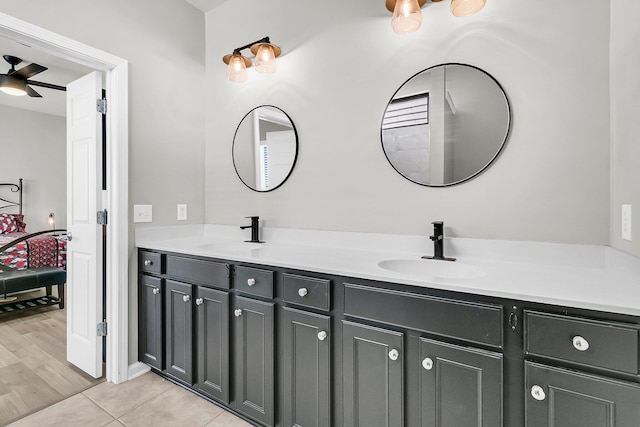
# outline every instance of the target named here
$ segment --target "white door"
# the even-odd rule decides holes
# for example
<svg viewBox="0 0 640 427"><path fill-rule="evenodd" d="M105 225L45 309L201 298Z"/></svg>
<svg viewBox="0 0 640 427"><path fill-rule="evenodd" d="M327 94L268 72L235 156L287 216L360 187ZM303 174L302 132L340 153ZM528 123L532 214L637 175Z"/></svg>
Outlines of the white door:
<svg viewBox="0 0 640 427"><path fill-rule="evenodd" d="M97 325L103 320L102 305L103 301L102 284L103 265L102 260L102 228L97 223L96 214L102 204L100 175L102 166L101 114L96 111L96 100L101 98L102 78L100 72L93 72L67 85L67 229L70 237L67 247L67 360L95 378L102 376L102 338L97 336Z"/></svg>
<svg viewBox="0 0 640 427"><path fill-rule="evenodd" d="M286 131L267 132L266 137L266 143L268 147L268 170L269 180L272 186L276 186L283 182L291 171L291 166L295 160L296 150L296 138L294 130Z"/></svg>

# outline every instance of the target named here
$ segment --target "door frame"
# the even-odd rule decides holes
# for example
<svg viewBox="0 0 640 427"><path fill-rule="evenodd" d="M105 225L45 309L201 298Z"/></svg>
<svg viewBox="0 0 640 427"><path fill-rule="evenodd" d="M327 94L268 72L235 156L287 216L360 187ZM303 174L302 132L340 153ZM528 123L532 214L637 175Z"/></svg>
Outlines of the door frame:
<svg viewBox="0 0 640 427"><path fill-rule="evenodd" d="M106 340L106 380L117 384L129 379L128 340L129 317L128 260L129 249L128 234L129 230L128 215L128 61L92 47L4 14L0 12L0 35L77 63L105 72L108 109L106 124L107 143L106 158L107 162L108 190L103 198L109 213L109 233L107 234L106 269L107 280L106 299L106 318L109 328Z"/></svg>

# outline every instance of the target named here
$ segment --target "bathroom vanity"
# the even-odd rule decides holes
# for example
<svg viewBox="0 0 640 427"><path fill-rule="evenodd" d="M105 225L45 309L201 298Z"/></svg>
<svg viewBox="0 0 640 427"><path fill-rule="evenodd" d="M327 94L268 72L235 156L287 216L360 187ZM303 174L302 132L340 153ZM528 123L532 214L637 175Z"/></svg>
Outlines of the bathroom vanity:
<svg viewBox="0 0 640 427"><path fill-rule="evenodd" d="M156 372L263 426L421 426L492 427L595 426L637 427L640 423L640 382L639 353L640 307L638 291L626 283L638 279L634 258L619 254L625 260L612 262L609 248L601 248L604 265L582 271L569 256L564 265L520 263L506 255L503 261L464 258L464 245L472 253L474 243L457 242L453 250L461 267L434 267L434 277L420 270L433 264L412 264L420 240L386 242L384 251L372 251L371 235L362 235L361 246L349 244L337 233L315 240L315 247L294 244L307 239L266 237L264 245L248 244L217 229L211 233L177 238L139 237L139 358ZM620 289L603 282L602 298L590 297L590 286L602 280L622 281ZM399 262L377 262L394 256L407 261L408 267ZM544 296L561 282L566 289ZM400 258L394 245L408 248ZM575 300L562 300L564 293L576 295ZM537 247L533 250L548 253L550 247ZM545 278L554 283L530 284ZM424 263L445 263L420 259Z"/></svg>

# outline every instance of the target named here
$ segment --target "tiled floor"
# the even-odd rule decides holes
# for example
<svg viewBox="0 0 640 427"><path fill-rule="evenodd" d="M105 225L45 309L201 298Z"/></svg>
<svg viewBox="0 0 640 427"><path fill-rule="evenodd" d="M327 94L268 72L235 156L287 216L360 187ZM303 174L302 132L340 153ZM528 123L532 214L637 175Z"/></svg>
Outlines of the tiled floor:
<svg viewBox="0 0 640 427"><path fill-rule="evenodd" d="M181 427L250 427L250 424L199 397L152 373L148 373L135 379L118 385L104 382L9 425L13 427L42 427L46 426L85 427L116 427L125 426L132 427L164 426Z"/></svg>

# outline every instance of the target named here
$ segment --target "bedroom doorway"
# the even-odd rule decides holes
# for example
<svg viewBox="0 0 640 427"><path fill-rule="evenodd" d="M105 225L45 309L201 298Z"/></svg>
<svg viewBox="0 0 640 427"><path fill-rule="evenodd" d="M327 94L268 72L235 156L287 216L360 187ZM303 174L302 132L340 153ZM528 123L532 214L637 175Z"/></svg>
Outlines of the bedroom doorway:
<svg viewBox="0 0 640 427"><path fill-rule="evenodd" d="M125 60L17 19L0 13L0 35L18 42L100 71L105 73L105 79L109 112L106 124L106 136L107 140L105 154L108 161L107 177L109 191L101 193L102 205L109 213L109 230L105 247L106 305L105 319L108 325L108 334L106 338L106 379L111 382L119 383L127 380L129 376L128 349L128 254L130 250L128 240L128 64ZM90 324L88 319L86 325L87 331L96 331L97 325ZM74 310L73 301L68 301L68 309ZM92 296L88 296L90 304L96 304ZM95 354L81 356L94 357Z"/></svg>

